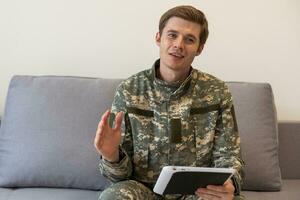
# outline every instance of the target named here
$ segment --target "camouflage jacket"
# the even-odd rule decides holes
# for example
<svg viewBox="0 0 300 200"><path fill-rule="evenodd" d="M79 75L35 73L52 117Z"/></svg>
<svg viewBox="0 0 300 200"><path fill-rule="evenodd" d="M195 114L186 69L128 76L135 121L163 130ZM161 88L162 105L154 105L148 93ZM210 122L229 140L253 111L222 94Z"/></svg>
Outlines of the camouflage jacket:
<svg viewBox="0 0 300 200"><path fill-rule="evenodd" d="M100 162L99 167L102 174L114 182L126 179L134 179L152 187L156 181L163 166L170 165L186 166L219 167L234 168L239 172L232 178L238 195L241 184L241 171L243 166L243 162L240 155L240 140L235 119L232 97L225 83L209 74L201 72L192 68L190 74L182 84L178 85L171 85L157 78L155 71L159 64L157 60L152 68L139 73L122 82L117 89L111 110L112 114L121 111L125 113L124 117L123 132L123 140L120 148L121 160L117 163L110 163L103 159Z"/></svg>

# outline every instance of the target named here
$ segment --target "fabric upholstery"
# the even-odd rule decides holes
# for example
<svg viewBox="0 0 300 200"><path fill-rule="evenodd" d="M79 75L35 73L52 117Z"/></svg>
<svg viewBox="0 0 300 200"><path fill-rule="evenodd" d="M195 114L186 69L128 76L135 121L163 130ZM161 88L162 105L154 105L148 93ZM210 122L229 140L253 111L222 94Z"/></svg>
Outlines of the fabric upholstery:
<svg viewBox="0 0 300 200"><path fill-rule="evenodd" d="M237 120L241 140L242 156L245 162L245 173L243 189L246 190L256 190L273 191L280 190L281 186L281 174L279 166L278 153L278 135L277 118L273 95L271 86L266 83L244 83L232 82L228 84L233 96Z"/></svg>
<svg viewBox="0 0 300 200"><path fill-rule="evenodd" d="M296 180L290 179L284 179L282 182L282 187L281 191L277 192L272 192L252 191L243 191L242 193L246 198L248 200L299 200L300 198L300 189L299 191L300 185L300 179L294 179Z"/></svg>
<svg viewBox="0 0 300 200"><path fill-rule="evenodd" d="M94 148L93 143L94 137L101 114L107 109L109 109L114 95L114 90L120 80L96 79L91 78L69 77L43 76L39 77L29 76L14 76L9 87L5 110L0 131L0 186L5 187L58 187L88 189L97 190L105 188L108 184L105 178L101 176L97 168L99 157Z"/></svg>
<svg viewBox="0 0 300 200"><path fill-rule="evenodd" d="M3 200L97 200L100 193L100 192L96 191L84 190L74 189L70 189L48 188L22 188L20 189L11 189L9 192L5 191L6 193L7 195L3 196L3 199L2 196L5 193L1 193L5 190L9 190L7 189L0 189L0 199Z"/></svg>
<svg viewBox="0 0 300 200"><path fill-rule="evenodd" d="M120 80L97 79L92 78L44 76L38 77L30 76L15 76L12 80L10 85L0 131L0 187L58 187L88 189L96 190L105 188L108 183L97 171L98 156L93 147L93 139L101 114L110 107L116 87ZM278 144L276 112L270 84L230 82L229 86L234 98L238 126L241 135L242 155L246 163L244 184L243 189L252 190L280 190L281 181L278 157Z"/></svg>
<svg viewBox="0 0 300 200"><path fill-rule="evenodd" d="M0 189L0 200L8 200L12 193L13 193L13 189L1 188Z"/></svg>
<svg viewBox="0 0 300 200"><path fill-rule="evenodd" d="M283 122L278 124L279 130L279 160L282 174L282 178L289 179L300 179L300 155L299 157L300 151L300 123L298 122Z"/></svg>

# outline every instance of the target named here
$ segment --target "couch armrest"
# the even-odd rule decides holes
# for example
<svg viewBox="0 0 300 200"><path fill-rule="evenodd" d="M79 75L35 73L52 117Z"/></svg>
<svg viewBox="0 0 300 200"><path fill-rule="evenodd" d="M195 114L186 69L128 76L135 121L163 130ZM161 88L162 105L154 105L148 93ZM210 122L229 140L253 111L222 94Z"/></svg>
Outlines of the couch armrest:
<svg viewBox="0 0 300 200"><path fill-rule="evenodd" d="M283 121L278 123L278 127L279 133L278 137L279 141L279 159L282 176L282 178L287 179L299 179L300 177L300 155L299 157L300 151L300 121Z"/></svg>

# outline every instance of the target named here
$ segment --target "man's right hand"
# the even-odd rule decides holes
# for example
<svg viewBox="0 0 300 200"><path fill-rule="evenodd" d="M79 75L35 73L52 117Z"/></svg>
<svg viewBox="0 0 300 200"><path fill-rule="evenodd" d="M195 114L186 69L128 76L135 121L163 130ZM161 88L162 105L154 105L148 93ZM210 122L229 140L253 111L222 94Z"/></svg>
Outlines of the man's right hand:
<svg viewBox="0 0 300 200"><path fill-rule="evenodd" d="M123 113L121 112L117 113L115 120L115 127L111 128L108 122L109 114L110 116L110 112L108 109L102 116L101 120L99 123L98 127L94 141L94 145L98 153L101 154L104 159L110 162L118 162L119 160L119 146L121 142L121 125L123 117Z"/></svg>

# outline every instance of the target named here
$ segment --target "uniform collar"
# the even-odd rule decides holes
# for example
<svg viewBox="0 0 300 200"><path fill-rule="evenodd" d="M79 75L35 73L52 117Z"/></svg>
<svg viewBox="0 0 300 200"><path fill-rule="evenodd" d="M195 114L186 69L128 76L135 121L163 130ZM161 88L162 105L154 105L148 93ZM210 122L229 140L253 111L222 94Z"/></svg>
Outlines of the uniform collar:
<svg viewBox="0 0 300 200"><path fill-rule="evenodd" d="M159 95L163 97L166 99L176 99L184 95L188 91L190 87L193 74L195 71L192 67L189 75L182 83L178 83L172 84L166 82L162 80L157 77L157 71L160 65L160 59L156 60L152 67L152 76L155 89L161 94Z"/></svg>

